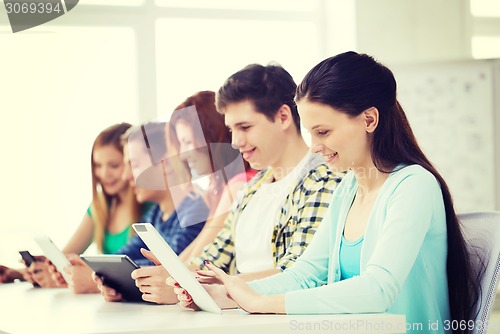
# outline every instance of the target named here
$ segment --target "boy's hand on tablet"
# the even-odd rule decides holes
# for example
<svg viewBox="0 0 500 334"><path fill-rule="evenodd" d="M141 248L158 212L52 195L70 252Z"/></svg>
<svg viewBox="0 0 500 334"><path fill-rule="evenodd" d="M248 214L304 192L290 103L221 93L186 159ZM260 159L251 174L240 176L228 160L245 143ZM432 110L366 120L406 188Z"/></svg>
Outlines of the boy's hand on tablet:
<svg viewBox="0 0 500 334"><path fill-rule="evenodd" d="M143 248L140 249L142 255L151 261L156 265L158 266L162 264L160 262L157 258L152 252Z"/></svg>
<svg viewBox="0 0 500 334"><path fill-rule="evenodd" d="M176 296L171 288L165 285L165 279L170 275L164 267L160 263L153 253L143 248L140 249L142 255L153 262L157 266L148 266L137 269L132 272L131 277L135 280L136 285L143 294L142 299L146 301L161 304L175 304L178 302Z"/></svg>
<svg viewBox="0 0 500 334"><path fill-rule="evenodd" d="M131 276L135 281L136 285L143 294L142 299L149 302L153 302L159 304L175 304L178 302L176 297L171 288L165 285L165 279L170 275L162 265L142 267L133 271Z"/></svg>

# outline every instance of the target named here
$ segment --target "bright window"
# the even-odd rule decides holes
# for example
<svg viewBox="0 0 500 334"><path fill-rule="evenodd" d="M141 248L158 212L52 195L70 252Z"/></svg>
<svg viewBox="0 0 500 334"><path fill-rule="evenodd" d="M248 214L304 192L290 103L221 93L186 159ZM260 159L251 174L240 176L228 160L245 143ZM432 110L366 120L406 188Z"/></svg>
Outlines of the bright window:
<svg viewBox="0 0 500 334"><path fill-rule="evenodd" d="M0 239L0 264L18 265L16 251L27 248L35 252L37 248L32 240L33 234L41 232L49 235L57 245L63 246L82 218L91 200L90 153L94 138L102 129L114 123L125 121L138 122L138 108L135 35L131 28L90 28L50 27L50 33L39 32L14 34L8 33L0 34L0 43L2 51L0 90L2 94L0 101L0 122L3 126L0 136L2 144L2 162L1 166L3 202Z"/></svg>
<svg viewBox="0 0 500 334"><path fill-rule="evenodd" d="M471 15L479 17L500 17L500 1L496 0L470 0Z"/></svg>
<svg viewBox="0 0 500 334"><path fill-rule="evenodd" d="M128 0L124 1L110 0L82 0L80 1L79 1L78 5L92 5L113 6L139 6L143 4L145 0Z"/></svg>
<svg viewBox="0 0 500 334"><path fill-rule="evenodd" d="M500 36L474 36L471 43L472 53L473 58L478 59L485 59L500 58Z"/></svg>
<svg viewBox="0 0 500 334"><path fill-rule="evenodd" d="M184 0L156 0L155 2L160 6L178 7L187 8L207 8L226 9L249 10L263 10L284 11L282 10L291 11L304 11L316 9L319 5L319 0L310 0L306 1L302 0L275 0L271 1L267 0L255 0L249 1L242 0L238 1L230 0L192 0L188 1Z"/></svg>
<svg viewBox="0 0 500 334"><path fill-rule="evenodd" d="M320 43L317 26L311 22L255 21L245 20L162 19L157 21L156 28L158 100L159 117L168 113L189 96L200 90L217 90L228 76L251 63L267 64L271 62L279 63L299 82L309 69L321 59ZM183 33L171 33L177 31Z"/></svg>
<svg viewBox="0 0 500 334"><path fill-rule="evenodd" d="M500 29L497 28L500 26L500 1L496 0L470 0L470 10L472 15L471 24L472 29L471 38L471 53L473 58L477 59L500 58Z"/></svg>

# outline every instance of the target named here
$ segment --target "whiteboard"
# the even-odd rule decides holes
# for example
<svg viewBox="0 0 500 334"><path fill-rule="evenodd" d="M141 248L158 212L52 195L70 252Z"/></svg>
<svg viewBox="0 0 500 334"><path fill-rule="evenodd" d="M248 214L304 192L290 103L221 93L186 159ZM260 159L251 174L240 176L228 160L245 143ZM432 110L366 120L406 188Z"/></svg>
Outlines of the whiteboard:
<svg viewBox="0 0 500 334"><path fill-rule="evenodd" d="M465 212L489 210L495 210L495 145L494 141L495 113L494 104L495 84L495 66L493 61L462 62L392 67L398 84L398 98L407 115L420 147L445 179L453 195L456 212Z"/></svg>

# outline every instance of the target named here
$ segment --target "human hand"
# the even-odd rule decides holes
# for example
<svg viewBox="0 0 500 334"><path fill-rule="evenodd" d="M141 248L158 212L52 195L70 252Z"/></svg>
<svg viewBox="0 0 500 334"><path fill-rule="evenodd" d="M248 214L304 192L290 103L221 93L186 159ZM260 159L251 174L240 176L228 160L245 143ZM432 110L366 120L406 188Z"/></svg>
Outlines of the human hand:
<svg viewBox="0 0 500 334"><path fill-rule="evenodd" d="M214 272L210 270L205 270L198 269L196 272L198 276L196 277L199 282L203 284L217 284L222 285L222 281L218 278Z"/></svg>
<svg viewBox="0 0 500 334"><path fill-rule="evenodd" d="M141 248L140 251L143 256L151 261L156 265L161 265L160 261L157 258L152 252L143 248Z"/></svg>
<svg viewBox="0 0 500 334"><path fill-rule="evenodd" d="M116 302L121 301L123 300L122 295L112 288L105 286L103 280L99 277L97 276L95 272L92 272L92 278L95 283L96 283L97 287L97 288L104 297L105 301L110 302Z"/></svg>
<svg viewBox="0 0 500 334"><path fill-rule="evenodd" d="M65 272L71 277L70 281L68 283L69 288L76 294L93 293L99 293L100 291L97 287L96 283L92 277L93 270L76 254L68 254L67 257L71 264L71 265L64 268Z"/></svg>
<svg viewBox="0 0 500 334"><path fill-rule="evenodd" d="M58 287L57 283L52 279L52 275L49 271L49 267L52 263L46 258L44 262L36 260L38 261L33 262L27 270L29 277L29 282L35 282L41 287L51 288Z"/></svg>
<svg viewBox="0 0 500 334"><path fill-rule="evenodd" d="M222 284L202 284L203 288L205 289L218 305L222 309L228 309L235 308L238 306L233 300L229 298L225 286ZM181 306L187 308L195 310L199 310L198 306L194 302L190 294L175 281L171 276L166 279L166 284L173 287ZM199 280L201 278L195 277Z"/></svg>
<svg viewBox="0 0 500 334"><path fill-rule="evenodd" d="M191 295L183 288L171 277L167 277L165 281L166 285L172 287L181 307L191 309L196 311L200 310L198 306L196 305L192 299Z"/></svg>
<svg viewBox="0 0 500 334"><path fill-rule="evenodd" d="M29 266L27 266L26 262L22 259L19 261L26 266L26 270L19 270L22 275L22 280L32 283L35 286L40 286L35 281L34 276L33 278L34 270L30 270ZM47 260L45 256L34 256L36 262L44 262Z"/></svg>
<svg viewBox="0 0 500 334"><path fill-rule="evenodd" d="M62 275L53 264L50 264L48 268L49 273L50 272L52 280L53 280L58 287L67 287L68 285L63 276Z"/></svg>
<svg viewBox="0 0 500 334"><path fill-rule="evenodd" d="M266 313L267 304L266 296L259 295L246 284L246 282L237 276L228 275L222 270L206 260L205 266L213 272L213 276L222 282L225 288L227 297L234 301L236 304L244 310L250 313Z"/></svg>
<svg viewBox="0 0 500 334"><path fill-rule="evenodd" d="M23 280L23 275L21 271L17 270L1 265L0 266L0 283L10 283L14 282L15 279L18 279Z"/></svg>
<svg viewBox="0 0 500 334"><path fill-rule="evenodd" d="M131 277L135 280L136 285L143 294L142 299L149 302L153 302L159 304L177 304L177 298L173 291L174 290L165 284L165 279L170 275L167 271L159 262L152 252L142 249L141 248L141 253L147 258L157 265L155 266L142 267L133 271Z"/></svg>
<svg viewBox="0 0 500 334"><path fill-rule="evenodd" d="M6 279L7 279L7 272L12 269L2 265L0 265L0 283L8 283Z"/></svg>

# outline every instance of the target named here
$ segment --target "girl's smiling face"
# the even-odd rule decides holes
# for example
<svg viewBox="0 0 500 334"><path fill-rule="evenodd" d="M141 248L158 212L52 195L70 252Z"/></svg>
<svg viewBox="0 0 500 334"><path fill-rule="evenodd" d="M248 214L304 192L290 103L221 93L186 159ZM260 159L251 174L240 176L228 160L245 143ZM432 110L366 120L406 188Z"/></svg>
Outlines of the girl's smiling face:
<svg viewBox="0 0 500 334"><path fill-rule="evenodd" d="M339 171L344 171L354 167L371 166L371 132L374 132L373 126L372 113L375 108L371 108L355 117L350 116L325 104L309 101L305 99L297 102L298 110L304 127L311 133L312 143L311 151L324 155L327 164L333 169Z"/></svg>

